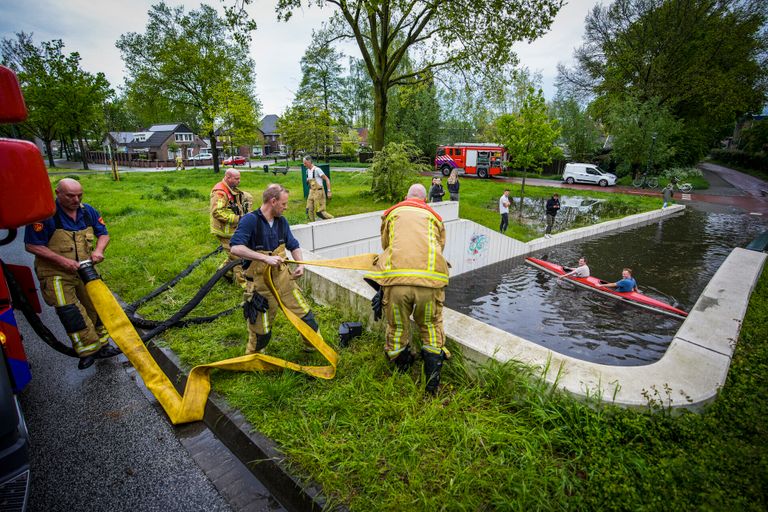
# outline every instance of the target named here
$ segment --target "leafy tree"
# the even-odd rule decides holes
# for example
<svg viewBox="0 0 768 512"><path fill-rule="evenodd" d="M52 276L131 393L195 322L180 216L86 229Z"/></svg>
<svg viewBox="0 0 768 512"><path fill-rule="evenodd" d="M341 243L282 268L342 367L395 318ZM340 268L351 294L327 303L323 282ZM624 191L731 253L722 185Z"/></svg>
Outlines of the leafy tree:
<svg viewBox="0 0 768 512"><path fill-rule="evenodd" d="M394 88L390 90L390 129L387 136L388 141L412 141L423 154L433 157L439 140L440 116L440 106L437 100L435 83L431 80L419 84Z"/></svg>
<svg viewBox="0 0 768 512"><path fill-rule="evenodd" d="M278 19L288 20L294 11L305 4L329 4L335 8L328 30L330 38L355 40L373 85L374 108L373 123L373 150L382 150L386 139L389 91L392 87L410 85L430 80L436 70L460 64L463 69L482 71L497 68L514 59L513 44L520 39L533 40L548 29L563 0L438 0L434 1L414 0L407 2L392 0L373 1L369 0L279 0L277 6ZM419 64L410 69L401 69L401 63L409 52L418 55ZM253 0L242 0L247 4Z"/></svg>
<svg viewBox="0 0 768 512"><path fill-rule="evenodd" d="M193 130L205 134L210 139L215 172L219 171L216 129L226 123L225 129L232 132L247 132L259 117L260 105L254 96L254 63L248 56L245 40L236 40L230 28L212 7L202 3L199 9L185 13L183 7L170 7L160 2L149 10L149 20L144 34L130 33L121 36L116 45L120 50L128 72L127 86L135 104L145 101L149 104L159 104L157 111L166 114L189 115L173 119L187 122ZM254 131L250 139L257 139Z"/></svg>
<svg viewBox="0 0 768 512"><path fill-rule="evenodd" d="M535 91L533 87L529 87L528 94L524 97L519 114L504 114L497 120L497 128L499 136L509 155L512 165L524 170L520 196L520 215L522 215L525 181L525 175L529 169L541 174L544 165L550 163L554 157L559 156L560 150L554 144L560 134L560 129L557 121L548 117L547 106L541 89Z"/></svg>
<svg viewBox="0 0 768 512"><path fill-rule="evenodd" d="M354 159L357 155L359 151L361 141L357 131L354 129L349 129L346 135L341 140L341 151L344 156L350 159Z"/></svg>
<svg viewBox="0 0 768 512"><path fill-rule="evenodd" d="M21 127L29 134L42 140L45 145L50 167L55 167L51 144L56 137L66 137L78 142L84 169L88 169L87 156L87 138L101 136L104 124L104 104L113 93L103 73L91 74L81 69L79 53L75 52L65 55L63 42L59 40L44 42L38 47L33 43L31 35L22 32L15 35L16 39L4 39L0 45L3 61L17 71L30 116Z"/></svg>
<svg viewBox="0 0 768 512"><path fill-rule="evenodd" d="M294 152L298 151L304 153L316 155L321 154L328 155L328 144L333 141L336 134L336 125L327 112L317 106L294 104L285 111L278 120L277 127L284 141Z"/></svg>
<svg viewBox="0 0 768 512"><path fill-rule="evenodd" d="M574 98L558 98L553 104L553 116L558 119L561 129L561 138L567 147L570 159L580 162L590 162L600 148L599 140L601 133L597 124L588 113L586 108L582 108Z"/></svg>
<svg viewBox="0 0 768 512"><path fill-rule="evenodd" d="M417 180L421 172L427 172L432 168L418 161L422 158L421 152L412 144L407 142L390 142L382 150L375 153L370 170L372 177L371 191L374 197L384 199L389 202L397 202L403 200L410 185Z"/></svg>
<svg viewBox="0 0 768 512"><path fill-rule="evenodd" d="M620 173L631 171L634 178L640 170L653 163L663 168L674 162L683 123L672 116L670 112L656 101L651 100L644 102L630 96L611 105L610 113L607 119L607 124L613 139L612 146L613 157L620 162Z"/></svg>
<svg viewBox="0 0 768 512"><path fill-rule="evenodd" d="M630 94L642 103L652 100L666 108L672 116L685 122L681 136L684 141L678 156L692 162L699 158L733 123L742 114L754 110L764 102L768 84L765 73L768 56L765 28L767 4L761 0L616 0L608 6L597 5L587 17L584 44L576 52L577 65L574 69L560 68L559 82L574 90L596 96L595 111L600 118L608 114L606 109Z"/></svg>
<svg viewBox="0 0 768 512"><path fill-rule="evenodd" d="M300 86L293 103L302 113L305 122L310 123L309 127L321 131L311 138L322 137L322 144L313 144L315 152L320 147L327 160L334 146L335 126L338 120L344 116L343 100L342 95L343 85L342 68L339 62L342 56L326 41L321 39L314 31L312 41L301 60L302 78ZM314 119L305 118L311 113L316 113Z"/></svg>
<svg viewBox="0 0 768 512"><path fill-rule="evenodd" d="M371 120L373 108L372 93L373 93L371 83L363 60L352 57L350 57L348 63L348 75L343 79L342 86L342 100L345 118L351 126L362 128L369 128L371 125Z"/></svg>
<svg viewBox="0 0 768 512"><path fill-rule="evenodd" d="M740 134L738 145L739 149L753 153L763 152L768 154L768 120L763 119L753 121L743 128Z"/></svg>

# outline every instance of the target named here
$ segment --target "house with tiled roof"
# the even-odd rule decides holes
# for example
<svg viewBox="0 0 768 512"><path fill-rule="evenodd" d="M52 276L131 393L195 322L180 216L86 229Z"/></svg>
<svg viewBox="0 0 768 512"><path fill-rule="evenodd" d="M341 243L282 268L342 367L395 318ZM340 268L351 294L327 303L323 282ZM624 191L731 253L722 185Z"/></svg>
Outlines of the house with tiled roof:
<svg viewBox="0 0 768 512"><path fill-rule="evenodd" d="M280 134L277 128L277 122L279 118L277 115L272 114L262 117L259 128L263 135L264 141L264 147L263 154L267 155L275 153L279 153L285 150L284 144L281 139Z"/></svg>
<svg viewBox="0 0 768 512"><path fill-rule="evenodd" d="M137 132L110 132L104 137L103 145L112 147L118 153L125 153L138 156L148 160L174 160L177 153L187 158L198 154L202 148L207 147L205 142L198 136L184 123L154 125L145 130Z"/></svg>

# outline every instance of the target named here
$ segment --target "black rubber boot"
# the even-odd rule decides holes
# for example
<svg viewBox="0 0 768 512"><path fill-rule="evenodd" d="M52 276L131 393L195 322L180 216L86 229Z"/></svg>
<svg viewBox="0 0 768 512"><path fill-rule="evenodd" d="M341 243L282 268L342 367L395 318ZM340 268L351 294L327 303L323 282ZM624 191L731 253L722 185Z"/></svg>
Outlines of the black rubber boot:
<svg viewBox="0 0 768 512"><path fill-rule="evenodd" d="M422 349L421 353L424 364L424 373L426 382L425 391L433 395L436 395L439 387L441 371L444 359L444 355L442 351L438 354Z"/></svg>
<svg viewBox="0 0 768 512"><path fill-rule="evenodd" d="M271 338L272 334L270 331L269 333L262 335L257 334L256 348L256 352L262 353L268 344Z"/></svg>
<svg viewBox="0 0 768 512"><path fill-rule="evenodd" d="M411 352L409 347L400 352L396 358L390 361L395 364L395 369L397 372L404 373L408 372L415 358Z"/></svg>

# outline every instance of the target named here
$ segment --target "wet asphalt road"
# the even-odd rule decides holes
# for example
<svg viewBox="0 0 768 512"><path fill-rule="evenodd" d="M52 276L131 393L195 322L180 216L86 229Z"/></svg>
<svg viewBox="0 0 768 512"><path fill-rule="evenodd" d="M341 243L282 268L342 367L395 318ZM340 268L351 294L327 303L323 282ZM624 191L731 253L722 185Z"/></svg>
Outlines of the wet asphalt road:
<svg viewBox="0 0 768 512"><path fill-rule="evenodd" d="M77 369L77 361L54 351L39 339L19 313L17 319L25 341L24 345L32 365L32 382L20 397L31 438L31 488L28 510L32 512L69 511L230 511L230 507L176 436L177 432L157 406L146 397L123 366L124 357L97 361L91 368L83 371ZM24 251L19 237L11 246L0 247L0 256L8 263L32 265L31 258ZM44 305L43 320L62 342L68 342L54 311Z"/></svg>

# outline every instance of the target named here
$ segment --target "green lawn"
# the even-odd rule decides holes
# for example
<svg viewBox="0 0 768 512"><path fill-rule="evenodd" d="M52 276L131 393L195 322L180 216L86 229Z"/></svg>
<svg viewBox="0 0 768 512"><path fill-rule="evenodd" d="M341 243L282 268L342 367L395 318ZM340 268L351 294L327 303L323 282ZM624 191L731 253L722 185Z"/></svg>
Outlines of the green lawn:
<svg viewBox="0 0 768 512"><path fill-rule="evenodd" d="M650 414L573 400L536 379L539 370L513 365L490 365L472 377L466 372L457 346L444 371L444 386L436 400L423 396L423 381L416 368L408 375L393 375L382 356L382 337L370 331L342 350L337 377L330 381L315 380L292 372L257 374L213 372L214 389L244 413L254 427L278 442L296 473L318 482L331 501L359 511L380 510L766 510L768 506L768 346L768 279L764 274L755 290L722 396L704 413L672 417L656 402L649 403ZM86 201L99 208L113 237L104 263L99 267L109 287L130 303L217 246L208 230L208 191L221 176L199 170L167 173L124 174L118 184L105 175L82 175ZM169 345L188 366L243 354L247 334L241 314L236 314L209 324L167 331L162 342ZM499 215L492 209L506 184L489 180L464 179L461 191L461 216L496 229ZM389 207L367 195L367 176L349 173L332 174L334 197L328 209L337 216ZM193 295L221 261L208 261L170 292L140 310L148 318L168 317ZM245 172L241 187L255 193L274 179L294 190L287 215L292 224L303 220L304 206L298 173L276 176ZM269 353L295 361L320 365L320 356L302 353L299 337L279 314ZM220 282L194 314L209 314L233 306L241 299L234 286ZM324 338L335 347L339 322L359 320L343 310L314 306ZM589 192L590 196L614 201L628 213L658 207L658 199ZM532 227L516 224L513 234L523 240L532 235ZM547 198L555 189L525 187L528 194Z"/></svg>

